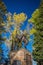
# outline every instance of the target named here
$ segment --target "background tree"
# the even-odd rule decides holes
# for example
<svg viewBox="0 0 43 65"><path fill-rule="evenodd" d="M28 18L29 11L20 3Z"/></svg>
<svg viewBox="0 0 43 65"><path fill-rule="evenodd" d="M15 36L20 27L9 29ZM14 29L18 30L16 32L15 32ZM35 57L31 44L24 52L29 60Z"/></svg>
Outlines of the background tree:
<svg viewBox="0 0 43 65"><path fill-rule="evenodd" d="M19 48L22 47L22 40L21 39L24 36L21 34L24 33L20 28L21 28L22 24L24 24L25 21L27 19L27 15L25 13L22 12L22 13L18 14L15 13L13 15L10 12L6 14L7 20L6 20L6 25L4 26L6 30L6 31L10 33L10 39L8 39L6 40L6 45L8 45L9 47L14 50L14 46L15 48L18 47ZM13 27L13 31L11 31L12 30L11 27ZM29 37L26 35L26 37ZM26 38L25 38L25 41L26 41ZM15 46L16 43L16 46ZM17 41L15 42L15 41ZM13 44L11 45L11 44ZM27 33L27 32L26 32ZM27 38L28 39L28 38ZM18 45L18 46L17 46Z"/></svg>
<svg viewBox="0 0 43 65"><path fill-rule="evenodd" d="M0 52L1 56L0 57L0 62L3 57L2 54L3 56L3 51L1 47L2 44L5 40L6 39L2 37L2 33L5 32L4 25L5 25L4 22L4 17L7 12L5 4L1 1L3 0L0 0Z"/></svg>
<svg viewBox="0 0 43 65"><path fill-rule="evenodd" d="M37 8L36 10L32 15L32 17L29 21L33 23L34 25L34 27L36 31L34 34L35 38L34 36L34 42L33 47L34 49L33 51L33 55L34 61L35 59L38 63L38 65L43 65L43 0L41 0L40 6L38 10Z"/></svg>
<svg viewBox="0 0 43 65"><path fill-rule="evenodd" d="M26 41L24 42L27 43L27 39L26 38L28 34L26 36L27 31L26 34L24 31L20 30L21 25L22 25L27 18L26 14L24 13L17 14L15 13L14 12L13 19L15 26L15 28L12 34L12 48L10 48L14 50L14 48L17 48L15 50L17 50L21 48L22 46L22 41ZM23 35L24 35L25 36L23 36ZM24 37L24 40L23 38Z"/></svg>

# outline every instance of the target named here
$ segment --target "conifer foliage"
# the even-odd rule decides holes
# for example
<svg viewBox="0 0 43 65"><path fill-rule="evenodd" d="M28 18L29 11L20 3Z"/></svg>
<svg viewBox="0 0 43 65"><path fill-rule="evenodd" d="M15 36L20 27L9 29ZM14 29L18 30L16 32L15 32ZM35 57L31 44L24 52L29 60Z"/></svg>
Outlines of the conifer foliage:
<svg viewBox="0 0 43 65"><path fill-rule="evenodd" d="M34 28L36 31L36 32L32 34L34 34L34 38L33 51L33 55L34 61L35 59L38 63L38 65L43 65L43 0L41 0L41 1L40 5L38 9L37 8L35 12L34 10L34 14L33 12L32 16L29 21L33 23L34 27Z"/></svg>
<svg viewBox="0 0 43 65"><path fill-rule="evenodd" d="M0 56L1 54L0 58L0 62L3 56L1 55L3 55L3 51L1 47L3 42L5 41L5 38L2 37L2 33L5 32L4 25L5 25L4 22L4 17L7 12L6 7L2 1L3 0L0 0Z"/></svg>

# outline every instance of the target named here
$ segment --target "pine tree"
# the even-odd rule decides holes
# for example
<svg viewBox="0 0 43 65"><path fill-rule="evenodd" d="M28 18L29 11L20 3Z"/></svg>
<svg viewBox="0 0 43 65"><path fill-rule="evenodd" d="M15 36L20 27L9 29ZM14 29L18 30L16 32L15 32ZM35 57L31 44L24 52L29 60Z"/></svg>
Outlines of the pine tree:
<svg viewBox="0 0 43 65"><path fill-rule="evenodd" d="M43 0L41 0L40 6L39 6L38 10L37 10L32 14L32 18L28 21L34 21L32 22L34 25L34 29L35 27L36 33L34 34L35 38L34 36L34 41L33 48L34 48L33 52L33 56L34 60L36 60L38 63L38 65L43 65ZM38 12L38 13L37 14L37 12Z"/></svg>
<svg viewBox="0 0 43 65"><path fill-rule="evenodd" d="M4 21L4 17L7 12L5 4L1 1L3 0L0 0L0 56L1 54L0 59L1 62L3 51L1 47L2 43L6 40L3 38L2 37L2 33L5 32L4 26L4 22L2 21Z"/></svg>

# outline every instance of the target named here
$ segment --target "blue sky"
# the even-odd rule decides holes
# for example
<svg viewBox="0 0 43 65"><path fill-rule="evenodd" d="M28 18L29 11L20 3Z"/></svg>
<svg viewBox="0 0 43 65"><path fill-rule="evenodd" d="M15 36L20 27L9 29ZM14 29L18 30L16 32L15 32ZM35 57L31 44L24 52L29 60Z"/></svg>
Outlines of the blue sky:
<svg viewBox="0 0 43 65"><path fill-rule="evenodd" d="M4 1L6 6L7 6L7 10L12 13L17 12L18 13L23 12L27 14L28 18L32 17L31 16L31 15L35 9L39 7L40 1L41 0L2 0Z"/></svg>

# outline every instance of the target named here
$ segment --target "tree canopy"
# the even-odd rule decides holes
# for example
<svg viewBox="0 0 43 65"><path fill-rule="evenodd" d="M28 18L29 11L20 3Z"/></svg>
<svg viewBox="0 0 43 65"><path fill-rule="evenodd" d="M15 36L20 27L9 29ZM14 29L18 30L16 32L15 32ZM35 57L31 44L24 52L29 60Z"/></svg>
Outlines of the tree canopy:
<svg viewBox="0 0 43 65"><path fill-rule="evenodd" d="M31 18L28 20L33 23L34 27L33 27L36 31L34 34L33 32L34 36L34 41L33 48L34 48L33 52L33 56L34 60L36 60L37 61L39 65L42 63L42 65L43 65L42 61L43 63L43 1L41 0L41 2L39 8L34 11Z"/></svg>

